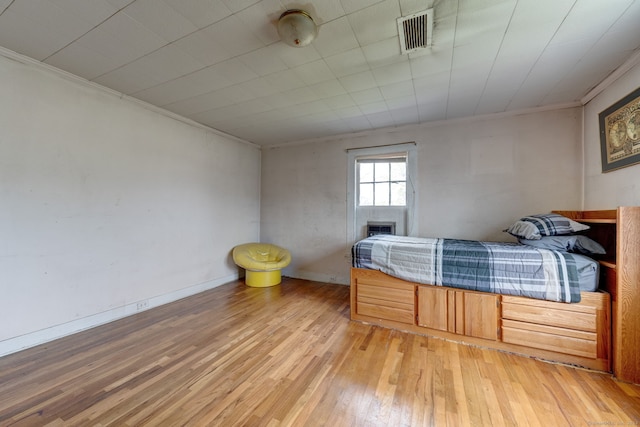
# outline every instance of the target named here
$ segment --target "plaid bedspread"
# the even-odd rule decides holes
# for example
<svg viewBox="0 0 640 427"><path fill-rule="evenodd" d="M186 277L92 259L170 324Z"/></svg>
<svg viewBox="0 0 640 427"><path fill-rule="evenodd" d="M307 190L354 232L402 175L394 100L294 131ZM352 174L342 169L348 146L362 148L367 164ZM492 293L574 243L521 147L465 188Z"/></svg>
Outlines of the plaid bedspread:
<svg viewBox="0 0 640 427"><path fill-rule="evenodd" d="M543 249L512 243L484 242L450 239L376 235L358 242L352 247L353 267L378 270L395 277L418 283L460 288L470 290L520 296L559 302L580 302L580 291L575 260L571 254L563 252Z"/></svg>

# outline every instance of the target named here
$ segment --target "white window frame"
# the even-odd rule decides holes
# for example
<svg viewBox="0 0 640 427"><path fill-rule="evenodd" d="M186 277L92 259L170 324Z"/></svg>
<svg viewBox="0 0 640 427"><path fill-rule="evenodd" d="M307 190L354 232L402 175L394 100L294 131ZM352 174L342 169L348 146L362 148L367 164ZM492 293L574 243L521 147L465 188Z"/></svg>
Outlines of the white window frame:
<svg viewBox="0 0 640 427"><path fill-rule="evenodd" d="M401 153L406 153L407 174L406 179L406 199L407 221L406 228L408 236L416 236L418 232L417 191L417 146L414 142L375 147L348 149L347 206L347 247L349 251L352 245L359 240L356 228L356 210L358 206L358 190L356 186L357 182L357 159L362 158L378 156L382 156Z"/></svg>
<svg viewBox="0 0 640 427"><path fill-rule="evenodd" d="M364 205L360 204L361 189L362 181L360 181L360 169L364 163L373 164L377 164L404 163L406 172L407 157L405 153L395 153L397 154L386 156L380 156L370 157L360 156L356 158L356 173L355 177L356 185L356 197L358 207L359 206L392 207L406 207L406 194L407 188L406 186L407 180L405 175L405 180L399 181L392 180L390 174L387 181L378 181L375 177L375 173L372 182L366 182L374 185L374 205ZM405 202L401 205L397 205L391 204L391 184L395 182L401 182L405 184ZM381 205L375 204L375 184L386 183L389 185L389 203L385 205Z"/></svg>

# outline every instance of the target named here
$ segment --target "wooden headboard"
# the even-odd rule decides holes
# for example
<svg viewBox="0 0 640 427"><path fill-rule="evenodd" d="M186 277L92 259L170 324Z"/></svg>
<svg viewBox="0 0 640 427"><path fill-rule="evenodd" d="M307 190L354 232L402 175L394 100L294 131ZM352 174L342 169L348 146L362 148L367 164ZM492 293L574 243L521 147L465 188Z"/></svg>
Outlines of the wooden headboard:
<svg viewBox="0 0 640 427"><path fill-rule="evenodd" d="M611 294L612 314L613 372L619 379L640 384L640 207L620 207L611 210L571 211L553 211L576 221L584 223L591 227L585 234L604 246L607 253L599 259L601 270L600 288Z"/></svg>

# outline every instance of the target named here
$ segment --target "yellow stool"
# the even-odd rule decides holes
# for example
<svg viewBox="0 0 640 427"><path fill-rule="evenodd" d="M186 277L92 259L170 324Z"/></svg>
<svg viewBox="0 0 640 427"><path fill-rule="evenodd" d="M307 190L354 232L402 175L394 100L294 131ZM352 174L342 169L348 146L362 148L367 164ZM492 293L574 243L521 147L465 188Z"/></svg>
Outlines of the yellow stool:
<svg viewBox="0 0 640 427"><path fill-rule="evenodd" d="M291 258L290 251L272 244L258 243L249 243L237 246L233 250L233 259L236 264L246 270L246 274L245 279L246 285L253 287L267 287L276 285L281 282L281 269L289 265Z"/></svg>

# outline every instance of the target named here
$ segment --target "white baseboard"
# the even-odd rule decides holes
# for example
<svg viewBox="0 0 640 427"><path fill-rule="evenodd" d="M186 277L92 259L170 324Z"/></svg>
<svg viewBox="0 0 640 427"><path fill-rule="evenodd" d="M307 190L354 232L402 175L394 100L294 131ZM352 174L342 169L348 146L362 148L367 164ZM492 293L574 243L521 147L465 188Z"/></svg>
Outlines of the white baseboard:
<svg viewBox="0 0 640 427"><path fill-rule="evenodd" d="M150 298L143 301L138 301L119 307L69 322L5 340L0 342L0 357L16 352L101 325L165 304L202 292L239 279L239 275L235 274L221 278L195 285L166 294ZM138 303L145 302L145 307L141 310Z"/></svg>
<svg viewBox="0 0 640 427"><path fill-rule="evenodd" d="M328 274L316 273L305 271L289 271L285 273L283 272L284 275L294 278L313 281L328 283L333 283L341 285L350 285L350 276L341 276Z"/></svg>

